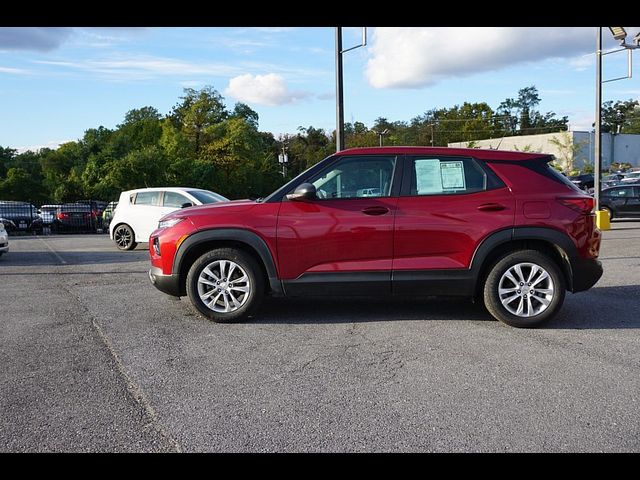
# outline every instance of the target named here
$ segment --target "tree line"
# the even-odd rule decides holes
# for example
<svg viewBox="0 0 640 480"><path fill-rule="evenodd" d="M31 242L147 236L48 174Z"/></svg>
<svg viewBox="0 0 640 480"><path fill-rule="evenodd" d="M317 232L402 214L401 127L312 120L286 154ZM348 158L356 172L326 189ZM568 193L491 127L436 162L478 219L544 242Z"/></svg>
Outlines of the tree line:
<svg viewBox="0 0 640 480"><path fill-rule="evenodd" d="M298 128L297 133L274 137L273 133L259 131L258 114L244 103L236 103L232 109L228 108L219 92L209 85L199 90L186 88L176 104L166 116L149 106L130 110L116 128L97 127L86 130L81 139L63 144L56 149L43 148L36 152L30 151L19 153L14 149L0 146L0 200L29 200L35 203L64 202L85 199L115 200L122 190L156 186L187 186L212 190L230 198L254 198L266 195L297 174L335 152L335 133L311 126ZM358 121L345 124L345 142L347 147L377 146L382 136L385 145L422 145L445 146L449 143L495 137L555 132L567 129L568 117L558 118L554 112L541 113L536 109L541 100L535 85L521 89L516 98L507 98L494 110L486 102L466 103L449 108L432 109L408 121L390 121L383 117L377 118L371 128ZM622 132L640 126L637 120L629 120L635 111L633 101L605 106L603 117L608 122L604 128ZM284 179L277 158L284 148L288 156L287 175Z"/></svg>

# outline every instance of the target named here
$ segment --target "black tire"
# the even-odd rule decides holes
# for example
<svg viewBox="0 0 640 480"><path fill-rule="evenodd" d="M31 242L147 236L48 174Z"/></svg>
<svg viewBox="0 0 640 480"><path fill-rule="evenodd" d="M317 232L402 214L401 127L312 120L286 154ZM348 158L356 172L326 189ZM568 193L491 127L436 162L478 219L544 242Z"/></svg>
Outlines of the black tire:
<svg viewBox="0 0 640 480"><path fill-rule="evenodd" d="M132 250L136 248L137 244L135 241L135 235L133 229L129 225L125 224L121 224L116 227L113 234L114 236L114 241L118 249L125 251Z"/></svg>
<svg viewBox="0 0 640 480"><path fill-rule="evenodd" d="M565 278L559 266L551 257L537 250L520 250L508 254L499 259L490 269L484 285L484 302L487 309L496 319L510 326L521 328L527 328L539 326L553 318L558 312L562 306L566 291ZM545 279L532 288L541 290L528 290L534 294L528 294L523 288L530 288L525 282L514 284L516 290L501 297L499 291L500 282L503 281L503 287L511 287L512 281L504 278L510 270L520 264L532 264L546 271L550 280ZM524 277L529 276L534 269L524 266L520 268ZM540 292L544 286L546 291L553 290L550 299ZM516 314L522 304L523 310L521 315ZM512 297L512 303L502 304ZM544 309L536 314L536 309L541 309L544 305ZM516 311L512 312L508 310L507 306ZM533 304L533 311L528 311ZM545 307L543 301L549 303ZM535 285L537 276L533 279ZM529 296L528 304L525 300Z"/></svg>
<svg viewBox="0 0 640 480"><path fill-rule="evenodd" d="M605 210L608 211L609 215L609 219L610 221L614 219L614 213L612 209L606 206L601 207L601 210Z"/></svg>
<svg viewBox="0 0 640 480"><path fill-rule="evenodd" d="M253 314L259 306L264 296L265 283L261 267L252 256L240 250L229 248L220 248L209 251L198 258L190 267L186 281L186 287L187 295L194 307L203 315L209 319L219 323L226 323L240 321ZM233 262L236 266L227 281L225 275L220 275L221 284L219 289L217 285L200 284L201 291L199 289L199 279L205 268L210 267L209 271L217 277L208 276L205 271L206 280L214 283L220 272L220 261L225 262ZM210 294L212 307L207 306L201 298L201 293ZM248 292L243 294L233 289L234 281L238 282L235 288L248 288ZM222 309L230 305L233 310L227 312L215 311L214 308ZM246 282L241 282L244 273L248 279ZM227 304L233 295L234 302ZM232 303L241 303L239 307L232 305Z"/></svg>

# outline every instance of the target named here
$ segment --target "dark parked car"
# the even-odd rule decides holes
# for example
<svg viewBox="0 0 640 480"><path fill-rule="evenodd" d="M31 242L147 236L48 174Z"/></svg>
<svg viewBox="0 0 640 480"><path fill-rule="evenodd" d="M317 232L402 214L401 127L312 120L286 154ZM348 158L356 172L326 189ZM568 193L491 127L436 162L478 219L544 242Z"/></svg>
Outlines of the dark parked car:
<svg viewBox="0 0 640 480"><path fill-rule="evenodd" d="M568 179L581 189L586 191L589 189L594 188L594 178L593 174L583 174L575 176L570 176Z"/></svg>
<svg viewBox="0 0 640 480"><path fill-rule="evenodd" d="M15 232L31 232L42 233L43 224L42 219L38 213L37 208L33 205L27 202L11 201L0 201L0 220L4 225L5 229L10 233Z"/></svg>
<svg viewBox="0 0 640 480"><path fill-rule="evenodd" d="M98 226L97 213L90 203L69 203L58 206L53 226L54 231L61 232L75 231L78 232L88 232L95 233Z"/></svg>
<svg viewBox="0 0 640 480"><path fill-rule="evenodd" d="M481 301L496 319L517 327L533 327L553 317L561 309L566 291L579 292L591 288L603 274L598 258L601 235L595 224L594 200L550 166L551 155L491 150L416 147L346 149L321 161L264 199L231 201L179 209L161 218L149 240L150 280L160 290L176 297L187 296L198 311L215 322L236 321L255 313L264 295L287 296L320 296L357 295L458 296Z"/></svg>
<svg viewBox="0 0 640 480"><path fill-rule="evenodd" d="M606 188L615 186L621 183L621 181L625 176L624 174L618 173L613 173L602 177L601 184L602 182L602 188Z"/></svg>
<svg viewBox="0 0 640 480"><path fill-rule="evenodd" d="M605 189L601 192L600 207L608 211L611 219L618 218L627 218L640 217L640 184L635 185L621 185Z"/></svg>

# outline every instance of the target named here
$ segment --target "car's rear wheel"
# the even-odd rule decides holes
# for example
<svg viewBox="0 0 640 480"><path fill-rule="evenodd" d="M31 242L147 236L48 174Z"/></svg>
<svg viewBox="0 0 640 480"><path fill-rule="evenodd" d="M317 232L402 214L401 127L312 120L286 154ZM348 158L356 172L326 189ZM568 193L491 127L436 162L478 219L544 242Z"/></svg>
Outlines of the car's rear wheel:
<svg viewBox="0 0 640 480"><path fill-rule="evenodd" d="M501 258L491 269L487 277L484 287L484 302L487 309L496 319L511 326L518 327L531 327L538 326L554 317L562 306L566 290L564 276L556 262L548 256L538 250L521 250L509 254Z"/></svg>
<svg viewBox="0 0 640 480"><path fill-rule="evenodd" d="M130 226L126 224L122 224L117 226L113 233L114 241L118 249L123 250L132 250L138 245L135 241L135 237L134 232Z"/></svg>
<svg viewBox="0 0 640 480"><path fill-rule="evenodd" d="M191 302L197 310L208 318L216 322L231 322L241 320L255 312L261 302L264 295L264 280L260 266L252 256L240 250L229 248L218 248L204 254L193 263L189 270L186 281L187 294Z"/></svg>

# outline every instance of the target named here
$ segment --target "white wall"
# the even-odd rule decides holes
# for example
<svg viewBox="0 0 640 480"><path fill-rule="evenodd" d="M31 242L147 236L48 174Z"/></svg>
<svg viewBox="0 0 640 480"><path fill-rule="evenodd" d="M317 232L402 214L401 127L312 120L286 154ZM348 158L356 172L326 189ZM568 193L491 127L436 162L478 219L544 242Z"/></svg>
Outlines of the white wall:
<svg viewBox="0 0 640 480"><path fill-rule="evenodd" d="M557 158L561 158L562 154L557 147L549 141L555 137L564 143L563 133L551 133L547 134L518 136L481 140L473 142L477 148L522 151L529 147L529 151L552 154ZM607 133L603 133L601 147L603 168L609 165L614 161L621 163L629 163L636 167L640 166L640 134L622 134L614 135ZM574 167L579 168L587 164L594 164L594 133L582 131L567 132L572 136L573 144L580 144L582 148L575 154ZM467 147L470 142L457 142L448 144L449 147Z"/></svg>

